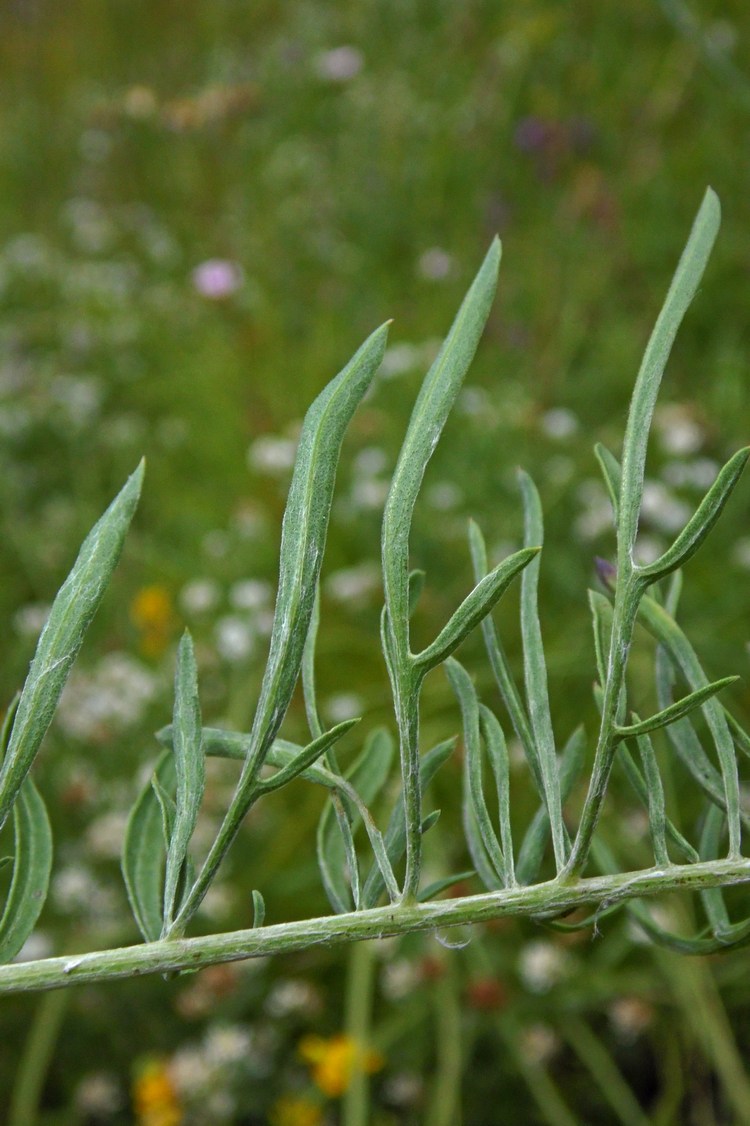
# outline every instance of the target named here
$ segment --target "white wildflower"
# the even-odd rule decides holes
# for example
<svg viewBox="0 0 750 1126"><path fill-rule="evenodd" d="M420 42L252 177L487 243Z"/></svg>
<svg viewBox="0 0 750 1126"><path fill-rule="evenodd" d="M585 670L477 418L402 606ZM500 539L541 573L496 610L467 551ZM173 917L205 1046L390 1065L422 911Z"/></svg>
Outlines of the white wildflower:
<svg viewBox="0 0 750 1126"><path fill-rule="evenodd" d="M330 597L339 602L362 602L380 588L380 571L376 564L369 562L350 568L341 569L330 574L325 581L325 588Z"/></svg>
<svg viewBox="0 0 750 1126"><path fill-rule="evenodd" d="M221 594L220 586L215 580L208 578L197 578L185 584L179 595L179 601L182 608L186 613L196 615L206 613L215 609L220 600Z"/></svg>
<svg viewBox="0 0 750 1126"><path fill-rule="evenodd" d="M219 619L215 628L215 636L218 652L223 658L231 663L244 661L251 656L255 648L255 633L252 625L247 620L236 615L228 615Z"/></svg>
<svg viewBox="0 0 750 1126"><path fill-rule="evenodd" d="M446 279L450 274L453 268L453 257L443 249L438 247L433 247L424 252L419 258L417 270L420 276L427 280L438 281Z"/></svg>
<svg viewBox="0 0 750 1126"><path fill-rule="evenodd" d="M272 475L283 474L293 467L297 448L297 442L291 439L268 435L264 435L255 439L249 448L247 456L249 466L260 472Z"/></svg>
<svg viewBox="0 0 750 1126"><path fill-rule="evenodd" d="M325 705L326 714L330 717L331 722L338 723L361 716L364 708L364 702L360 696L354 693L339 693L328 698Z"/></svg>
<svg viewBox="0 0 750 1126"><path fill-rule="evenodd" d="M535 993L543 993L548 991L565 977L569 970L569 957L563 949L553 943L543 940L528 942L523 948L519 960L519 974L527 989Z"/></svg>
<svg viewBox="0 0 750 1126"><path fill-rule="evenodd" d="M573 412L565 408L554 408L545 412L542 416L540 422L543 431L550 439L562 440L570 437L579 430L579 420Z"/></svg>
<svg viewBox="0 0 750 1126"><path fill-rule="evenodd" d="M230 603L236 610L258 610L267 607L270 602L272 594L272 588L269 583L261 580L244 580L236 582L230 589L229 596Z"/></svg>
<svg viewBox="0 0 750 1126"><path fill-rule="evenodd" d="M362 69L364 64L364 56L356 47L349 45L344 45L316 54L314 61L314 69L320 78L328 81L342 83L349 81L356 77Z"/></svg>

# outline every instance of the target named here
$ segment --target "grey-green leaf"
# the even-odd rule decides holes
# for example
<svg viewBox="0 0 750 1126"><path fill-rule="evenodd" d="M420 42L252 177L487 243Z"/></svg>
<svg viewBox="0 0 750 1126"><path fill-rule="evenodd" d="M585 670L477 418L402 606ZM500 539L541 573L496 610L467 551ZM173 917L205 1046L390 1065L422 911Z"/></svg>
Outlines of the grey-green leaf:
<svg viewBox="0 0 750 1126"><path fill-rule="evenodd" d="M139 499L144 470L142 461L120 492L85 539L73 567L54 600L47 623L42 631L16 711L5 757L0 770L0 829L5 822L21 785L27 774L51 721L59 699L86 632L98 608L120 555L125 537Z"/></svg>
<svg viewBox="0 0 750 1126"><path fill-rule="evenodd" d="M615 524L618 518L620 489L621 485L621 467L614 455L601 443L596 443L594 447L595 455L599 463L612 507Z"/></svg>
<svg viewBox="0 0 750 1126"><path fill-rule="evenodd" d="M192 638L186 629L178 647L175 677L173 723L173 749L176 781L175 816L167 854L164 897L164 938L168 935L174 915L179 906L176 900L178 887L188 855L188 848L196 825L205 787L205 762L202 741L202 728L196 663Z"/></svg>
<svg viewBox="0 0 750 1126"><path fill-rule="evenodd" d="M130 905L139 928L146 941L155 941L160 937L162 926L163 894L163 874L165 851L162 811L150 778L143 788L132 809L127 822L122 857L122 871ZM165 751L159 758L153 776L164 790L174 783L174 758L171 751Z"/></svg>
<svg viewBox="0 0 750 1126"><path fill-rule="evenodd" d="M528 566L539 552L539 547L529 547L521 550L508 557L480 581L463 601L433 643L413 658L415 667L424 673L437 666L449 657L461 643L492 610L515 577Z"/></svg>
<svg viewBox="0 0 750 1126"><path fill-rule="evenodd" d="M51 869L53 848L51 828L44 803L31 778L27 777L21 785L13 811L15 846L12 877L7 899L0 922L0 964L4 964L16 956L32 932L46 900Z"/></svg>
<svg viewBox="0 0 750 1126"><path fill-rule="evenodd" d="M253 917L253 923L252 925L254 929L262 927L265 917L265 903L263 895L257 889L252 891Z"/></svg>
<svg viewBox="0 0 750 1126"><path fill-rule="evenodd" d="M726 687L740 679L738 676L730 676L703 686L675 703L667 707L645 720L628 725L616 726L615 731L619 738L637 737L665 727L682 718L714 696Z"/></svg>
<svg viewBox="0 0 750 1126"><path fill-rule="evenodd" d="M698 549L713 527L740 478L750 453L750 446L737 452L722 469L690 520L669 549L651 564L638 568L638 574L650 582L655 582L682 566Z"/></svg>
<svg viewBox="0 0 750 1126"><path fill-rule="evenodd" d="M645 352L632 396L623 448L618 535L620 556L623 572L631 557L638 529L638 519L642 500L646 453L651 421L662 376L679 327L700 282L716 237L720 222L720 207L717 195L709 187L706 192L661 311L658 317Z"/></svg>
<svg viewBox="0 0 750 1126"><path fill-rule="evenodd" d="M459 310L451 328L421 387L395 469L385 507L382 531L382 553L385 602L388 612L388 622L400 653L408 652L408 617L409 613L408 566L409 535L414 509L424 474L479 342L495 295L501 252L499 240L495 239Z"/></svg>
<svg viewBox="0 0 750 1126"><path fill-rule="evenodd" d="M300 750L299 754L270 777L259 782L256 789L257 794L266 794L278 789L306 771L349 731L361 721L357 718L343 721L311 742L308 746Z"/></svg>

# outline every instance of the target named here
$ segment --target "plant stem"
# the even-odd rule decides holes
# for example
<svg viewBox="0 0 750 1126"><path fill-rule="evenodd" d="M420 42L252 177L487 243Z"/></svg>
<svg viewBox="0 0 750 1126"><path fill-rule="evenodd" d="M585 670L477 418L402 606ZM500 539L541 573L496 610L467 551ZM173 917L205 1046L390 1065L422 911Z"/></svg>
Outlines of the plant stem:
<svg viewBox="0 0 750 1126"><path fill-rule="evenodd" d="M350 1080L342 1101L342 1126L367 1126L369 1102L369 1080L365 1065L365 1056L369 1048L372 1001L374 982L375 948L373 943L363 942L355 945L349 953L346 989L345 1031L354 1045L354 1058Z"/></svg>
<svg viewBox="0 0 750 1126"><path fill-rule="evenodd" d="M648 1126L648 1118L609 1053L587 1023L582 1018L568 1013L561 1025L561 1032L589 1072L616 1116L624 1126Z"/></svg>
<svg viewBox="0 0 750 1126"><path fill-rule="evenodd" d="M86 982L100 982L179 970L198 970L208 965L270 955L317 946L404 934L408 932L479 923L506 916L558 917L588 903L606 907L638 897L750 883L750 858L717 860L594 877L567 883L557 880L524 887L504 889L478 895L411 905L391 905L351 913L196 938L163 940L134 946L0 966L0 994L49 989Z"/></svg>
<svg viewBox="0 0 750 1126"><path fill-rule="evenodd" d="M642 583L631 575L627 580L618 583L615 598L608 664L599 734L591 777L578 829L567 865L562 874L563 880L579 876L585 868L594 834L606 793L615 753L619 739L615 729L620 714L627 661L639 604L643 591Z"/></svg>

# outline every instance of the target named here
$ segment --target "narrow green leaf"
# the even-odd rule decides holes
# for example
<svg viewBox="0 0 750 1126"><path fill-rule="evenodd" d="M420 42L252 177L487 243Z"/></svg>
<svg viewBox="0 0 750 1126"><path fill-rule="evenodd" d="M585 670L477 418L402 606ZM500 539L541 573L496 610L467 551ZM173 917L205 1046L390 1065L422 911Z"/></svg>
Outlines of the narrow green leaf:
<svg viewBox="0 0 750 1126"><path fill-rule="evenodd" d="M486 649L495 680L508 713L515 733L521 744L532 774L539 795L543 796L544 791L537 751L524 705L492 618L488 615L482 620L482 631ZM469 520L469 542L475 579L478 583L487 574L487 554L483 536L477 524Z"/></svg>
<svg viewBox="0 0 750 1126"><path fill-rule="evenodd" d="M163 874L165 851L162 811L150 778L143 788L130 813L125 832L122 859L122 871L128 897L136 921L145 941L155 941L160 937L162 926L163 892ZM162 790L175 783L174 756L168 749L159 757L153 775Z"/></svg>
<svg viewBox="0 0 750 1126"><path fill-rule="evenodd" d="M464 668L452 657L445 662L445 671L461 708L465 753L465 781L466 789L464 801L470 808L471 815L469 822L471 832L477 829L484 849L476 850L480 858L484 852L492 870L492 887L497 886L497 877L503 884L507 879L507 868L505 858L494 830L484 794L479 715L479 702L472 680ZM484 859L478 859L477 868L481 875L485 866ZM469 841L470 850L475 861L473 842Z"/></svg>
<svg viewBox="0 0 750 1126"><path fill-rule="evenodd" d="M169 841L166 864L164 899L164 929L162 937L168 936L175 913L179 906L176 900L178 886L188 855L188 848L196 825L205 787L205 762L202 744L202 730L196 660L191 636L186 629L178 647L176 667L173 724L173 751L175 763L176 788L174 825Z"/></svg>
<svg viewBox="0 0 750 1126"><path fill-rule="evenodd" d="M409 616L412 617L417 607L419 600L424 589L426 578L426 571L419 569L415 569L410 572L408 578L409 612Z"/></svg>
<svg viewBox="0 0 750 1126"><path fill-rule="evenodd" d="M648 797L647 806L649 817L649 824L656 866L667 867L670 863L666 840L666 807L663 786L653 746L648 734L643 733L636 740L643 768Z"/></svg>
<svg viewBox="0 0 750 1126"><path fill-rule="evenodd" d="M627 904L628 912L650 939L657 944L675 952L691 956L705 956L727 952L750 943L750 920L734 926L731 933L706 938L702 937L688 938L671 933L656 923L643 905L636 900Z"/></svg>
<svg viewBox="0 0 750 1126"><path fill-rule="evenodd" d="M521 624L527 706L543 782L544 796L549 816L555 860L558 871L564 866L566 858L566 845L560 792L559 769L550 712L545 658L538 611L538 589L540 560L536 557L522 575L521 604ZM524 546L543 545L544 533L541 503L538 492L530 476L521 469L518 474L524 510Z"/></svg>
<svg viewBox="0 0 750 1126"><path fill-rule="evenodd" d="M698 549L713 527L740 478L750 453L750 447L738 451L722 469L690 520L669 549L650 565L637 568L640 576L650 582L657 581L683 565Z"/></svg>
<svg viewBox="0 0 750 1126"><path fill-rule="evenodd" d="M588 590L589 605L592 615L597 673L600 686L606 684L607 670L607 663L610 647L613 613L611 603L605 595L593 590Z"/></svg>
<svg viewBox="0 0 750 1126"><path fill-rule="evenodd" d="M549 819L545 805L541 805L531 822L520 847L516 867L516 879L519 884L525 886L533 882L537 877L549 836ZM564 802L568 800L581 773L585 761L587 745L583 725L574 730L564 747L560 759L560 784L561 800Z"/></svg>
<svg viewBox="0 0 750 1126"><path fill-rule="evenodd" d="M253 929L262 927L265 917L265 903L263 895L257 890L252 890L253 917L253 921L252 925Z"/></svg>
<svg viewBox="0 0 750 1126"><path fill-rule="evenodd" d="M52 863L53 846L51 828L44 803L31 778L27 776L21 785L13 810L13 822L15 843L11 883L0 923L0 965L8 962L16 956L32 932L46 900Z"/></svg>
<svg viewBox="0 0 750 1126"><path fill-rule="evenodd" d="M733 734L736 747L747 757L750 758L750 736L735 717L725 709L725 716Z"/></svg>
<svg viewBox="0 0 750 1126"><path fill-rule="evenodd" d="M414 509L425 471L478 345L495 295L501 252L499 240L495 239L459 310L450 330L420 389L393 476L385 506L382 530L382 559L385 600L390 628L393 632L397 651L402 654L408 653L408 630L409 612L408 573L409 535Z"/></svg>
<svg viewBox="0 0 750 1126"><path fill-rule="evenodd" d="M19 700L7 749L0 771L0 829L5 822L21 785L35 757L51 721L59 699L86 632L98 608L120 555L125 537L140 495L144 466L142 461L118 495L84 540L74 566L55 598L46 624L43 629Z"/></svg>
<svg viewBox="0 0 750 1126"><path fill-rule="evenodd" d="M646 734L664 727L682 718L714 696L720 691L739 680L739 676L730 676L703 686L692 692L687 696L665 708L647 719L630 725L616 726L615 731L619 738L635 737Z"/></svg>
<svg viewBox="0 0 750 1126"><path fill-rule="evenodd" d="M320 719L315 680L315 656L320 617L320 586L318 581L308 632L303 651L301 670L304 703L307 720L311 735L315 739L323 734L323 726ZM335 768L336 764L329 756L328 764Z"/></svg>
<svg viewBox="0 0 750 1126"><path fill-rule="evenodd" d="M712 803L707 803L700 843L700 856L702 860L713 860L718 858L725 823L724 812ZM732 926L726 906L722 889L717 887L703 890L700 894L704 909L712 930L716 936L731 933Z"/></svg>
<svg viewBox="0 0 750 1126"><path fill-rule="evenodd" d="M721 793L714 783L719 781L716 770L700 749L700 744L685 733L693 733L688 721L678 721L667 728L667 733L681 757L709 796L726 806L729 836L729 855L733 858L741 855L741 824L745 817L741 812L738 774L733 742L723 709L717 700L708 698L701 706L715 745L721 770ZM651 598L645 596L640 605L640 615L644 625L666 651L693 691L703 688L710 684L693 648L668 612ZM701 758L697 760L692 755L697 743ZM659 703L663 706L668 702L660 698Z"/></svg>
<svg viewBox="0 0 750 1126"><path fill-rule="evenodd" d="M650 794L649 785L624 742L618 749L618 759L630 783L644 806L648 811L650 804ZM683 857L690 863L695 863L700 859L697 852L680 832L669 818L665 818L664 827L666 835ZM647 740L647 736L641 738Z"/></svg>
<svg viewBox="0 0 750 1126"><path fill-rule="evenodd" d="M349 731L361 721L357 717L340 723L314 740L297 755L294 759L271 776L259 782L256 788L256 794L267 794L278 789L306 771Z"/></svg>
<svg viewBox="0 0 750 1126"><path fill-rule="evenodd" d="M406 825L404 811L403 792L395 802L384 838L387 855L390 865L395 867L402 858L406 844ZM420 757L420 778L422 792L425 792L439 769L451 755L455 748L455 738L442 742ZM362 905L364 909L375 906L379 901L385 889L385 885L381 871L377 865L373 865L364 884L362 895ZM426 822L428 830L434 822L434 818L430 823L431 814L421 826L424 834Z"/></svg>
<svg viewBox="0 0 750 1126"><path fill-rule="evenodd" d="M717 195L708 187L664 303L646 349L632 396L623 447L621 487L619 500L618 563L624 574L631 559L638 529L638 522L642 499L646 454L651 421L662 376L680 324L694 296L706 266L720 223L720 207Z"/></svg>
<svg viewBox="0 0 750 1126"><path fill-rule="evenodd" d="M612 507L614 522L618 523L619 497L621 485L621 467L614 455L601 443L595 443L594 451L602 473Z"/></svg>
<svg viewBox="0 0 750 1126"><path fill-rule="evenodd" d="M503 875L505 886L510 887L515 886L514 860L510 814L510 765L506 741L501 725L492 711L481 703L479 709L480 730L484 740L495 781L497 794L501 847L505 863Z"/></svg>
<svg viewBox="0 0 750 1126"><path fill-rule="evenodd" d="M251 734L253 743L238 788L238 803L234 803L229 815L234 822L238 806L243 805L258 769L283 720L299 675L303 652L313 614L319 575L323 557L340 449L346 430L357 407L367 391L384 354L388 324L377 329L364 343L346 366L322 391L307 411L301 431L282 527L279 581L268 659Z"/></svg>
<svg viewBox="0 0 750 1126"><path fill-rule="evenodd" d="M479 582L456 610L433 643L414 657L414 667L424 674L447 659L461 643L491 611L510 584L513 578L533 561L540 548L532 547L521 550L504 560Z"/></svg>
<svg viewBox="0 0 750 1126"><path fill-rule="evenodd" d="M360 813L344 800L342 794L333 792L331 803L326 804L319 820L317 834L318 859L325 888L334 909L339 913L352 909L352 901L346 875L348 837L353 837L361 821ZM395 749L394 743L386 728L377 728L369 734L361 754L346 774L347 781L356 790L363 802L369 805L379 794L389 775Z"/></svg>

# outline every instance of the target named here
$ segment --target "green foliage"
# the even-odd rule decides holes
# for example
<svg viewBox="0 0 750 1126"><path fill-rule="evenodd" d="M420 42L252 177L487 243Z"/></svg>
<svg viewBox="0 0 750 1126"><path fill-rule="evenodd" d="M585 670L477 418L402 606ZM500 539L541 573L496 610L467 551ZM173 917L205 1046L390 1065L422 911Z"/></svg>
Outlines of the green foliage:
<svg viewBox="0 0 750 1126"><path fill-rule="evenodd" d="M606 593L590 591L600 719L588 789L574 834L563 814L586 762L586 735L579 725L558 752L552 717L538 599L544 529L540 496L529 474L520 471L524 547L488 570L486 544L476 523L468 528L476 584L435 639L418 653L411 652L410 620L427 580L423 572L409 568L410 531L422 480L487 320L496 285L501 247L493 243L419 392L386 501L382 535L384 601L380 630L400 747L400 790L392 796L393 737L385 727L370 732L356 761L342 771L335 748L360 722L350 718L325 730L316 688L316 649L320 620L319 581L339 456L345 432L384 355L386 325L375 332L310 407L302 427L282 529L278 589L265 670L252 723L247 733L203 726L195 649L187 630L177 648L172 723L157 736L165 748L129 816L121 862L126 889L145 947L81 957L57 970L57 962L0 970L0 989L34 988L131 972L139 965L164 971L291 946L388 933L475 921L493 914L519 913L548 920L593 900L600 915L623 905L652 940L690 953L730 948L749 939L747 920L733 921L723 887L750 879L750 863L740 853L743 822L733 730L744 749L750 739L716 699L737 677L710 681L675 619L680 579L664 595L656 584L693 555L715 523L739 479L749 451L732 458L671 546L652 565L635 562L649 429L659 384L674 337L701 278L718 226L718 201L707 191L635 383L621 464L601 445L596 451L615 514L617 566L601 565ZM43 802L27 776L89 623L111 576L140 491L140 469L90 534L51 611L17 707L6 718L3 775L6 807L14 813L13 875L0 928L0 947L7 962L25 942L42 908L51 866L51 834ZM210 939L181 940L251 807L299 779L324 785L330 796L319 819L316 856L334 916L306 923L265 927L265 896L252 891L252 931ZM454 749L451 740L419 753L420 697L426 675L443 664L461 712L464 754L463 827L473 869L421 885L423 839L441 815L423 809L424 792ZM492 671L540 802L515 852L510 756L501 720L481 699L469 672L451 654L481 626ZM596 832L618 752L624 771L647 813L655 868L630 872ZM663 728L697 783L704 799L697 849L670 820L653 734ZM231 758L242 764L227 809L197 873L192 843L205 800L207 757ZM626 669L637 620L656 638L656 711L643 720L630 705ZM639 901L643 893L696 889L706 924L693 940L669 933ZM490 615L517 575L521 577L520 604L524 690L520 691ZM305 747L279 738L281 725L300 679L312 739ZM466 902L436 899L450 885L476 874L490 894ZM382 834L369 807L391 804L387 827ZM712 737L719 769L703 749L700 715ZM539 879L548 853L555 870L552 880ZM685 680L689 692L673 700L676 681ZM581 879L592 861L604 875ZM369 843L369 871L363 876L364 839ZM684 863L672 863L670 843ZM729 856L720 856L725 832Z"/></svg>

